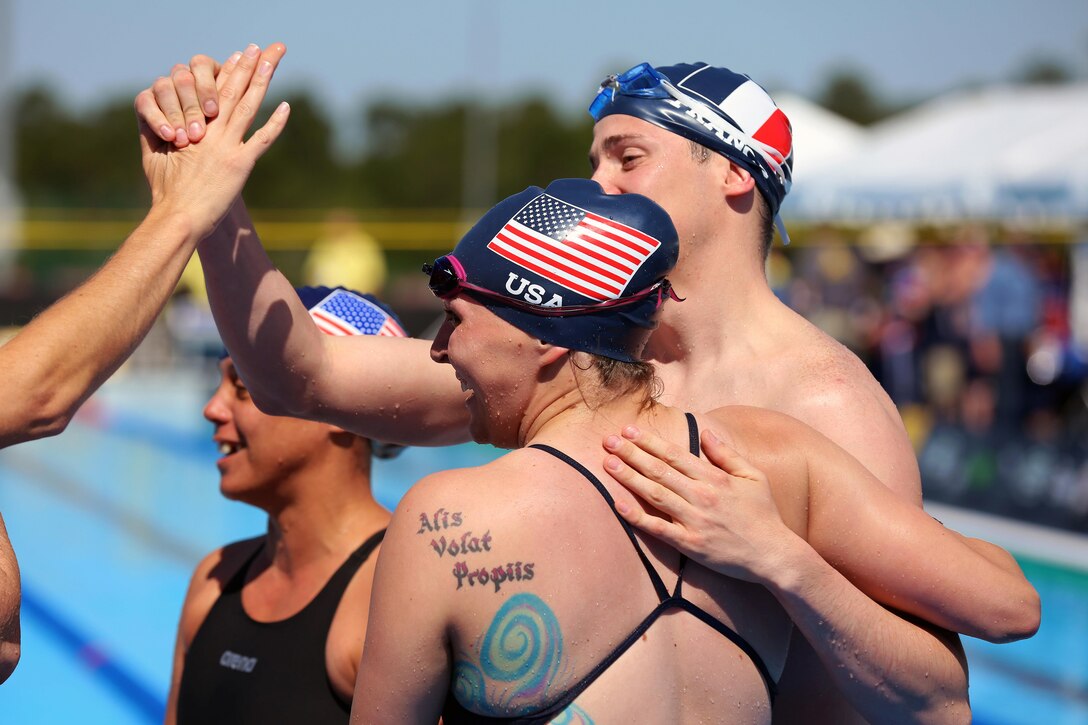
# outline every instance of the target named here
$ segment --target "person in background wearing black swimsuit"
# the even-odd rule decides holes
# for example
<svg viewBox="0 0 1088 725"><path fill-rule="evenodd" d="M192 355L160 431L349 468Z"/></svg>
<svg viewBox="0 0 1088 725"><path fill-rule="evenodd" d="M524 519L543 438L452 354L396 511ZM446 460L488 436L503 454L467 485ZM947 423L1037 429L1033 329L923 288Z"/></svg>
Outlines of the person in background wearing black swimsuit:
<svg viewBox="0 0 1088 725"><path fill-rule="evenodd" d="M214 439L223 455L218 462L223 496L261 508L269 514L267 535L223 546L206 557L196 569L181 613L166 723L347 723L365 632L377 550L390 516L371 494L371 457L395 456L402 448L362 438L328 424L263 414L254 405L229 356L220 362L221 381L205 408L204 416L215 425ZM373 297L342 288L308 287L296 290L318 328L330 335L406 336L392 311Z"/></svg>
<svg viewBox="0 0 1088 725"><path fill-rule="evenodd" d="M979 565L979 555L919 509L887 489L855 459L810 427L784 414L750 407L726 407L696 417L654 401L654 367L638 360L662 304L678 304L666 277L678 258L677 233L664 209L639 194L606 195L595 181L567 179L511 196L486 213L451 253L426 266L432 291L443 300L447 316L431 347L433 360L451 365L461 384L474 440L516 450L486 465L429 475L410 489L393 515L375 576L368 631L352 709L352 723L527 722L659 723L680 722L770 723L772 703L793 628L787 610L808 584L782 576L784 562L807 556L821 588L835 593L840 608L889 629L908 625L881 607L879 601L946 627L961 625L977 602L958 584ZM713 572L623 522L616 509L636 505L630 493L606 473L598 441L627 420L697 454L701 430L721 438L737 453L728 465L734 474L769 479L762 515L785 523L777 550L758 550L731 576ZM971 717L961 692L934 693L959 722ZM906 561L926 570L917 577L901 576ZM882 722L900 721L904 713L888 708Z"/></svg>

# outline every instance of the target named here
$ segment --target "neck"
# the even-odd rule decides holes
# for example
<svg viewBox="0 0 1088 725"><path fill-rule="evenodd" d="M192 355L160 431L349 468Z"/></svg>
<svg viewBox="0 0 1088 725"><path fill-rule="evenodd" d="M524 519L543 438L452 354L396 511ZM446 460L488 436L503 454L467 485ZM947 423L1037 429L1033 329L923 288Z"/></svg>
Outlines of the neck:
<svg viewBox="0 0 1088 725"><path fill-rule="evenodd" d="M723 223L719 234L712 238L690 240L683 247L680 264L669 276L676 292L683 302L668 301L662 309L658 327L651 336L645 352L645 358L658 364L677 363L698 363L699 358L720 359L734 341L729 338L758 328L759 322L772 308L781 304L770 289L752 229L732 227Z"/></svg>
<svg viewBox="0 0 1088 725"><path fill-rule="evenodd" d="M617 432L625 425L639 422L646 412L644 397L641 392L616 395L601 389L594 373L581 371L571 363L569 380L548 397L542 397L525 417L519 440L519 448L538 442L558 443L573 436L580 440L592 437L589 433Z"/></svg>
<svg viewBox="0 0 1088 725"><path fill-rule="evenodd" d="M286 493L275 507L268 507L267 551L273 567L290 577L311 565L321 566L330 556L340 561L357 547L369 536L387 524L390 518L389 512L376 502L371 493L369 472L361 469L354 455L328 455L316 469L303 471L280 488Z"/></svg>

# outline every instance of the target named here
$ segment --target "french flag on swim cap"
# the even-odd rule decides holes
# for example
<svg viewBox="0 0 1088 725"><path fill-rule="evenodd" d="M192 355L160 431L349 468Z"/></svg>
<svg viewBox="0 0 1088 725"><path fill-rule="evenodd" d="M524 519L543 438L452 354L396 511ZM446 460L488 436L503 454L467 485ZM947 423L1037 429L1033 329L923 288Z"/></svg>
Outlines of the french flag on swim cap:
<svg viewBox="0 0 1088 725"><path fill-rule="evenodd" d="M509 261L567 289L599 302L620 297L637 271L660 244L655 238L620 222L608 219L545 193L532 200L504 225L487 245L488 249Z"/></svg>
<svg viewBox="0 0 1088 725"><path fill-rule="evenodd" d="M634 116L700 144L726 157L750 171L757 187L766 201L786 244L789 240L778 214L782 203L791 188L794 157L791 126L788 119L762 87L743 74L701 62L654 67L644 64L634 67L621 76L609 76L602 85L589 111L596 121L615 114ZM664 78L656 89L652 79L640 78L644 85L639 86L639 73L643 66L648 70L644 74ZM627 89L616 79L636 73Z"/></svg>
<svg viewBox="0 0 1088 725"><path fill-rule="evenodd" d="M777 106L764 89L745 75L707 65L703 65L673 83L677 88L717 108L738 128L772 149L778 163L784 163L792 154L792 129L787 117ZM672 69L662 68L663 72Z"/></svg>

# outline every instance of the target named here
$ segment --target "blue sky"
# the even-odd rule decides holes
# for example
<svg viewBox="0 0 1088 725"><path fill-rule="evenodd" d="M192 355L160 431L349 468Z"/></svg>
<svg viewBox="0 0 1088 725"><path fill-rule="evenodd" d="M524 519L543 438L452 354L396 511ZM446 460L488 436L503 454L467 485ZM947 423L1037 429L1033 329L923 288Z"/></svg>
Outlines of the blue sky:
<svg viewBox="0 0 1088 725"><path fill-rule="evenodd" d="M128 96L194 53L205 52L222 57L250 42L284 41L290 49L276 80L280 89L309 85L333 111L343 114L380 95L395 93L413 99L443 98L464 89L504 98L542 88L564 109L579 113L603 75L646 60L659 64L703 60L745 72L772 90L787 89L812 96L833 69L848 67L862 71L886 98L903 101L930 95L965 83L1003 80L1034 57L1054 58L1088 79L1088 3L1083 0L920 0L910 3L839 0L770 3L693 0L598 2L591 0L398 0L376 3L365 0L308 0L292 2L233 0L158 3L145 0L0 0L0 65L13 85L46 80L77 108L109 97Z"/></svg>

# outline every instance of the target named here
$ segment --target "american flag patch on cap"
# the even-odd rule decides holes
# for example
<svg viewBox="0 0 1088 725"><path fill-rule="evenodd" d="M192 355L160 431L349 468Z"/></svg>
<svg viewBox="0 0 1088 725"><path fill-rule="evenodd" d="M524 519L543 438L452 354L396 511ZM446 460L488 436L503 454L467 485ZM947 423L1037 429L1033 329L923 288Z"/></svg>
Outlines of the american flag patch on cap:
<svg viewBox="0 0 1088 725"><path fill-rule="evenodd" d="M336 289L309 310L309 314L319 329L328 334L336 336L367 335L406 337L406 332L385 310L364 297L346 289Z"/></svg>
<svg viewBox="0 0 1088 725"><path fill-rule="evenodd" d="M566 288L591 299L601 301L620 297L635 274L645 261L661 244L658 240L638 230L567 203L547 194L542 194L527 205L497 233L488 245L488 249L514 263Z"/></svg>

